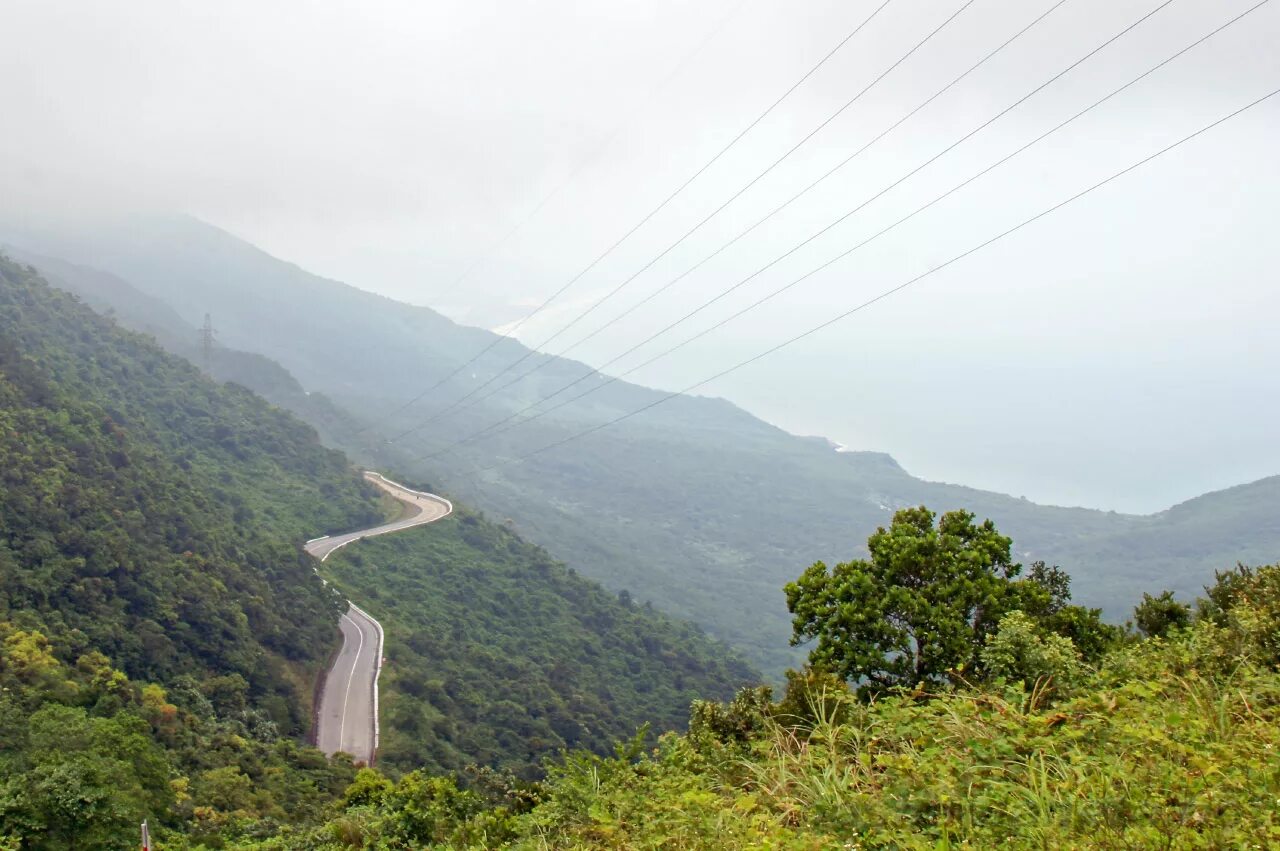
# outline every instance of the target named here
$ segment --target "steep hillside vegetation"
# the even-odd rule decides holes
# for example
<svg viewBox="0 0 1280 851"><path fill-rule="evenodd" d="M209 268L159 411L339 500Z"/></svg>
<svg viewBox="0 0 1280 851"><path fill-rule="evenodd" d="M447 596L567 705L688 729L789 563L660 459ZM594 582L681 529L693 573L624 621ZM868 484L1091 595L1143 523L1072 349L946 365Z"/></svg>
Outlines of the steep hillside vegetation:
<svg viewBox="0 0 1280 851"><path fill-rule="evenodd" d="M485 849L921 849L1167 849L1270 848L1280 842L1280 776L1273 757L1280 740L1280 566L1222 571L1197 606L1148 598L1134 614L1143 632L1124 632L1070 602L1070 578L1039 564L1024 572L1011 561L1010 540L962 511L937 519L924 508L905 509L867 542L871 558L811 567L788 589L797 633L822 633L805 670L790 673L780 700L766 687L742 690L731 703L695 702L687 735L667 735L652 749L637 738L620 744L611 757L573 751L549 763L547 780L532 787L492 778L468 788L418 771L393 782L370 771L361 771L328 824L246 846L265 851L334 851L346 847Z"/></svg>
<svg viewBox="0 0 1280 851"><path fill-rule="evenodd" d="M340 599L321 585L296 543L318 527L345 528L374 519L377 505L339 453L321 447L313 430L240 387L215 385L192 367L47 286L28 270L0 257L0 706L0 845L37 849L124 847L134 841L141 818L163 826L193 823L235 806L276 819L315 814L351 777L352 769L293 743L310 725L311 680L333 643Z"/></svg>
<svg viewBox="0 0 1280 851"><path fill-rule="evenodd" d="M324 829L255 847L275 851L338 851L354 837L389 848L595 849L604 848L769 849L824 851L828 849L1174 849L1271 848L1280 842L1274 799L1280 790L1273 754L1280 745L1280 674L1252 663L1233 671L1225 667L1245 660L1228 649L1234 638L1204 629L1116 652L1096 675L1069 695L1050 701L1023 683L972 689L927 700L902 695L866 707L839 690L811 695L797 689L775 704L767 694L745 693L730 706L696 706L689 736L667 736L656 749L623 748L611 759L576 753L556 765L532 808L513 795L499 803L414 776L394 785L364 774L348 794L348 806ZM820 706L822 714L795 715L795 707Z"/></svg>
<svg viewBox="0 0 1280 851"><path fill-rule="evenodd" d="M377 614L387 631L389 665L383 674L382 764L402 770L424 767L437 772L456 771L471 763L502 768L525 778L538 777L542 760L568 747L604 752L646 723L659 731L682 727L689 702L707 694L727 698L735 689L759 678L726 648L710 643L689 624L679 624L623 595L621 599L573 573L508 530L463 507L448 518L416 532L365 540L340 551L325 563L325 575Z"/></svg>
<svg viewBox="0 0 1280 851"><path fill-rule="evenodd" d="M235 385L217 386L188 364L104 319L9 261L0 261L0 359L5 427L0 437L4 538L0 615L39 621L56 636L105 653L133 677L170 677L181 673L242 675L258 693L279 692L288 684L270 670L273 657L311 663L327 651L337 614L335 598L321 587L294 542L322 528L348 528L374 519L375 505L340 453L323 448L310 428ZM282 692L290 709L281 720L294 732L307 722L305 695Z"/></svg>
<svg viewBox="0 0 1280 851"><path fill-rule="evenodd" d="M122 327L151 336L165 349L199 366L219 381L235 383L247 387L277 405L299 414L323 436L352 433L361 427L360 422L320 393L306 391L293 375L278 363L260 354L231 348L220 343L216 327L213 347L207 354L202 347L199 323L188 323L161 299L142 292L125 280L104 271L9 247L5 248L14 260L37 269L40 275L55 287L75 294L96 311L114 318Z"/></svg>
<svg viewBox="0 0 1280 851"><path fill-rule="evenodd" d="M1052 558L1078 576L1082 599L1120 618L1145 590L1162 586L1193 594L1206 570L1238 561L1272 561L1280 552L1274 502L1211 494L1193 507L1146 517L1038 505L1003 495L918 480L881 453L837 453L824 441L791 436L718 399L681 398L553 451L474 476L473 470L522 455L658 399L658 392L621 381L512 432L436 455L442 449L586 374L582 364L535 354L520 369L545 366L525 382L387 445L385 437L400 434L484 382L528 351L512 340L502 340L483 358L420 403L382 423L376 420L444 377L494 339L482 330L460 327L427 309L405 305L306 273L198 221L174 218L79 234L24 235L27 244L115 272L145 293L172 306L192 327L211 311L227 346L266 354L375 430L342 427L342 415L310 411L300 397L289 403L362 463L410 469L497 516L514 518L521 532L585 574L704 626L713 635L730 641L775 675L798 658L786 648L787 619L779 589L791 565L836 557L905 505L964 506L993 519L1017 538L1023 559ZM1231 514L1230 524L1199 521ZM1279 479L1253 486L1274 491Z"/></svg>
<svg viewBox="0 0 1280 851"><path fill-rule="evenodd" d="M166 837L166 846L274 831L279 825L314 822L354 776L354 767L299 744L309 724L312 680L335 644L343 596L322 584L298 544L318 532L357 528L382 519L378 500L340 453L322 447L314 430L240 386L215 384L191 365L46 284L29 269L0 257L0 846L39 849L127 847L145 817ZM552 562L546 554L464 509L455 527L369 543L331 561L345 588L389 612L389 767L458 770L472 764L508 768L529 777L543 754L569 742L598 749L645 722L675 727L693 694L727 694L754 675L692 629L623 602ZM273 377L276 390L306 397L287 373L260 356L246 355L256 377Z"/></svg>

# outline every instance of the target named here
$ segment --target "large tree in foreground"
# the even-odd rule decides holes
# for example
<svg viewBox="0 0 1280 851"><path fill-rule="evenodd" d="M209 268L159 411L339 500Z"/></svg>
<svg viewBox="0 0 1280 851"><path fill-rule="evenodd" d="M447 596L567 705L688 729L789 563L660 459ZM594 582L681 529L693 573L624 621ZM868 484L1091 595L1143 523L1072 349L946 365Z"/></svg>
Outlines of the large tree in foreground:
<svg viewBox="0 0 1280 851"><path fill-rule="evenodd" d="M816 639L809 663L848 679L877 687L907 686L934 681L977 664L985 637L994 632L1002 616L1016 608L1035 615L1062 608L1066 592L1050 583L1030 580L1015 581L1022 568L1010 560L1011 539L999 534L990 520L977 525L971 512L957 511L944 514L935 525L935 514L923 507L898 510L889 529L880 528L868 540L870 559L837 564L833 569L818 561L785 588L789 610L793 615L793 645ZM1049 579L1059 574L1042 571Z"/></svg>

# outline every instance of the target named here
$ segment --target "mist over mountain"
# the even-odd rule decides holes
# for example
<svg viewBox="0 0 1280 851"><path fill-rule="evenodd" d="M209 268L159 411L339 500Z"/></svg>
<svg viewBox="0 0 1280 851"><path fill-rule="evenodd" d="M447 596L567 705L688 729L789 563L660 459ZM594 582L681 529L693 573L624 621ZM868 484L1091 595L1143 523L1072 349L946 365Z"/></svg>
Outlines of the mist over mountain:
<svg viewBox="0 0 1280 851"><path fill-rule="evenodd" d="M418 851L1132 849L1280 848L1280 285L1280 3L1267 0L811 0L638 0L56 3L18 0L0 21L0 851Z"/></svg>
<svg viewBox="0 0 1280 851"><path fill-rule="evenodd" d="M1266 3L1236 25L1215 31L1254 2L1148 4L1139 0L870 6L822 0L801 16L786 4L664 3L553 3L515 10L492 2L449 3L447 12L392 3L320 14L223 7L216 27L195 7L158 3L71 15L45 4L24 4L8 21L27 48L0 57L0 90L15 132L0 138L1 215L24 216L133 209L189 211L304 267L484 328L511 324L574 276L694 173L698 179L517 334L532 347L643 266L782 155L787 159L550 351L563 347L674 277L893 126L893 130L782 213L572 356L595 365L776 258L977 128L984 129L693 322L711 321L827 261L1211 32L1213 36L1023 155L771 303L636 374L639 385L680 389L900 282L1262 95L1279 72L1280 8ZM1276 261L1270 225L1280 214L1273 154L1278 112L1262 106L1197 138L1194 142L848 323L717 381L710 391L789 431L890 452L914 475L1064 504L1144 513L1280 469L1280 451L1265 424L1280 414L1280 377L1236 365L1280 358L1268 318L1280 311L1280 290L1266 285ZM703 174L698 170L855 26L876 11L874 19ZM895 122L1015 34L1018 39L900 126ZM1243 401L1250 412L1226 429L1217 412ZM982 124L1045 82L1046 88L987 127ZM859 96L811 139L805 136Z"/></svg>
<svg viewBox="0 0 1280 851"><path fill-rule="evenodd" d="M941 510L964 507L993 520L1019 543L1018 558L1060 564L1077 578L1077 600L1122 618L1142 592L1158 587L1193 595L1214 567L1273 559L1280 546L1280 477L1214 493L1148 516L1038 505L1012 496L913 478L886 454L869 451L837 451L825 440L792 436L717 398L681 397L517 463L529 453L656 402L666 394L620 381L515 429L450 447L590 372L583 364L532 353L521 369L540 366L530 377L474 405L431 419L529 351L515 340L501 339L477 362L407 409L398 410L496 339L489 332L459 325L426 308L410 306L314 275L203 223L184 217L161 217L80 231L8 232L9 243L110 274L81 272L72 286L140 323L158 320L166 306L186 323L169 336L180 341L209 313L218 332L220 359L239 349L278 361L308 391L328 399L341 414L307 411L307 393L281 393L279 401L314 421L326 439L367 463L394 463L504 518L585 574L705 627L775 674L797 657L785 647L790 622L778 589L802 564L845 559L898 508L922 503Z"/></svg>

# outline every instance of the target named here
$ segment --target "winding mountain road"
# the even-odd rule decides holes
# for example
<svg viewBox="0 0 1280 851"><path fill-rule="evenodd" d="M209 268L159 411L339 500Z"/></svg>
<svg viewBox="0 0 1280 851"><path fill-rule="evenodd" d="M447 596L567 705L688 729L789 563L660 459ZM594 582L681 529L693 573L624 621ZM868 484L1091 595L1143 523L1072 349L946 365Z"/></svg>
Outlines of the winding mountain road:
<svg viewBox="0 0 1280 851"><path fill-rule="evenodd" d="M327 671L316 714L315 742L318 748L329 755L339 752L350 753L357 762L372 764L378 747L378 677L382 663L383 633L381 626L371 615L350 602L340 621L344 644ZM454 508L449 501L438 496L412 490L372 472L365 472L365 478L404 504L407 510L401 519L367 529L308 541L303 548L320 562L342 547L359 539L398 531L433 522L449 515Z"/></svg>

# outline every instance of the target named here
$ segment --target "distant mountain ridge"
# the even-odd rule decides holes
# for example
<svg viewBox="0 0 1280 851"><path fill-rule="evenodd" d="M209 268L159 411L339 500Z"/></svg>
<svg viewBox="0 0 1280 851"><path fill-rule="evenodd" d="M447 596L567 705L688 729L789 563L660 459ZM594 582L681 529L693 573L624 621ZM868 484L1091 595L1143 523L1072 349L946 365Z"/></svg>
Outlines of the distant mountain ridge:
<svg viewBox="0 0 1280 851"><path fill-rule="evenodd" d="M281 401L317 424L326 438L366 463L395 463L492 512L514 519L522 532L585 573L704 626L774 673L794 661L780 587L814 560L840 561L858 554L868 533L905 505L924 504L939 510L967 507L1013 536L1020 559L1058 562L1076 578L1076 598L1122 618L1141 592L1162 586L1192 595L1218 570L1242 561L1273 562L1280 553L1280 476L1203 496L1148 517L1041 505L1005 495L914 478L883 452L835 451L827 441L793 436L720 399L685 396L518 465L504 462L649 403L665 394L621 381L527 425L452 452L414 461L505 417L590 371L584 364L535 353L525 363L545 365L528 380L390 446L385 438L409 429L529 351L517 341L503 338L468 370L408 411L380 420L495 340L488 331L458 325L426 308L409 306L303 271L209 225L181 216L83 232L8 233L8 242L109 272L170 307L191 326L211 312L224 344L275 359L307 389L331 398L335 410L320 414ZM79 282L107 302L121 297L87 277ZM497 463L498 468L477 477L471 471Z"/></svg>

